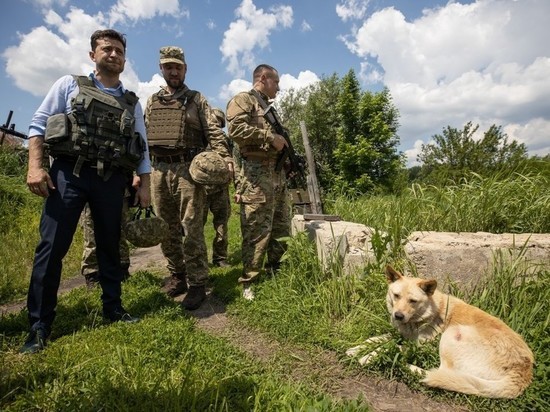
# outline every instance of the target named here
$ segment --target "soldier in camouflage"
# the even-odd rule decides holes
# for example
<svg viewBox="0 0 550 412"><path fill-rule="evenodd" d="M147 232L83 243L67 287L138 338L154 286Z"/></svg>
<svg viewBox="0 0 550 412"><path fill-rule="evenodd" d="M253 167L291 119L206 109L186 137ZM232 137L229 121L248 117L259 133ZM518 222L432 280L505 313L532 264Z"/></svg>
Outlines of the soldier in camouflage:
<svg viewBox="0 0 550 412"><path fill-rule="evenodd" d="M243 296L247 299L254 298L249 285L257 279L264 268L264 260L267 256L266 268L277 270L284 251L284 245L277 240L290 234L290 212L285 172L275 170L276 161L280 153L287 144L283 136L275 133L263 117L264 111L255 93L266 103L275 98L279 89L279 76L277 70L268 65L262 64L255 69L253 75L253 91L242 92L233 97L227 107L227 115L229 136L238 146L242 162L241 169L236 179L238 186L237 196L241 206L241 219L243 274L238 281L243 284Z"/></svg>
<svg viewBox="0 0 550 412"><path fill-rule="evenodd" d="M189 167L193 157L205 149L208 145L225 159L229 170L232 170L232 163L223 131L215 121L215 117L205 97L199 92L189 89L184 82L187 69L183 51L180 47L169 46L160 48L160 68L167 85L149 98L146 108L145 117L152 161L151 187L152 199L157 215L168 223L170 230L167 240L161 243L161 249L168 262L168 266L171 276L164 290L172 297L188 291L181 304L185 309L192 310L199 308L206 297L206 283L208 279L208 268L207 251L204 236L203 214L205 209L206 193L203 186L194 182L189 173Z"/></svg>
<svg viewBox="0 0 550 412"><path fill-rule="evenodd" d="M227 267L231 266L227 263L228 251L228 222L230 215L229 183L218 185L209 185L205 186L206 192L206 206L203 220L206 225L209 210L212 214L212 221L215 233L212 245L212 262L214 266L223 267ZM215 108L213 110L216 120L221 128L225 127L225 114L221 109Z"/></svg>
<svg viewBox="0 0 550 412"><path fill-rule="evenodd" d="M81 274L84 276L86 284L89 288L99 285L99 269L97 259L94 226L89 205L86 205L81 216L80 222L83 232L83 241L84 245L81 263ZM125 234L125 224L128 218L128 210L130 202L134 203L134 199L131 199L131 194L128 187L125 192L125 199L123 203L121 222L121 232L119 252L120 252L120 261L123 272L123 279L127 279L130 275L129 273L130 261L130 255L129 246ZM136 189L140 184L140 180L139 176L134 176L132 186Z"/></svg>

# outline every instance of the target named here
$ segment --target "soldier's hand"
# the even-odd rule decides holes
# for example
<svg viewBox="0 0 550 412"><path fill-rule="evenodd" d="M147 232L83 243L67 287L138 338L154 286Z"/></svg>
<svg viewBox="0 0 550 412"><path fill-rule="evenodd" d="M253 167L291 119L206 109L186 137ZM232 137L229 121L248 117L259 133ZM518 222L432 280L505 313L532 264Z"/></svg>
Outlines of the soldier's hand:
<svg viewBox="0 0 550 412"><path fill-rule="evenodd" d="M233 162L227 162L226 164L230 174L230 180L233 181L234 179L234 166Z"/></svg>
<svg viewBox="0 0 550 412"><path fill-rule="evenodd" d="M235 194L234 197L234 202L237 204L241 203L241 195L239 194Z"/></svg>
<svg viewBox="0 0 550 412"><path fill-rule="evenodd" d="M284 148L288 146L288 145L285 138L281 135L277 134L273 134L274 138L273 142L271 144L278 152L282 151Z"/></svg>

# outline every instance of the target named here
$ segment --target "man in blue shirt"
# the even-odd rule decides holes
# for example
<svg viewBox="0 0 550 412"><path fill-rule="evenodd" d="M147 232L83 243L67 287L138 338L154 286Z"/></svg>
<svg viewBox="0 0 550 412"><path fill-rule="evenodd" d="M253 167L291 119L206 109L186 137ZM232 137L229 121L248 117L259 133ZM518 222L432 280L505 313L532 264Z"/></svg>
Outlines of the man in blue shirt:
<svg viewBox="0 0 550 412"><path fill-rule="evenodd" d="M123 35L114 30L98 30L92 34L89 57L95 64L95 71L87 77L67 75L56 81L33 117L29 130L29 158L27 184L32 193L45 198L39 229L41 238L36 250L27 301L29 315L30 333L20 352L33 353L44 348L54 320L63 259L71 244L83 208L88 202L94 221L100 284L102 288L103 317L108 321L135 322L139 320L126 312L121 304L121 283L123 275L120 263L119 246L122 204L128 171L135 170L141 182L137 192L138 202L144 207L150 206L150 163L142 109L134 93L125 90L119 78L124 69L126 41ZM43 168L46 147L53 160L49 171Z"/></svg>

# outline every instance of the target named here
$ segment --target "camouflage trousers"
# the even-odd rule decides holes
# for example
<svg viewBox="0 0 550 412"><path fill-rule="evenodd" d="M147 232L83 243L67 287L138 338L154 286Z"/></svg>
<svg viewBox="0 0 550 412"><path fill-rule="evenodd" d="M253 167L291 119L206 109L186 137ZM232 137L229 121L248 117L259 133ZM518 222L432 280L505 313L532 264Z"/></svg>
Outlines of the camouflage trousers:
<svg viewBox="0 0 550 412"><path fill-rule="evenodd" d="M193 182L189 173L190 162L178 163L153 162L153 167L151 175L151 189L152 201L156 215L167 221L169 228L169 234L167 239L161 243L162 252L168 262L167 267L171 273L179 273L186 272L189 285L194 286L204 285L208 278L208 271L207 250L204 235L203 213L205 208L206 194L204 187Z"/></svg>
<svg viewBox="0 0 550 412"><path fill-rule="evenodd" d="M230 214L230 209L229 186L225 183L224 185L206 186L206 204L203 219L204 224L206 224L209 210L213 216L213 224L215 233L212 245L212 262L227 261L228 253L228 222Z"/></svg>
<svg viewBox="0 0 550 412"><path fill-rule="evenodd" d="M284 237L288 237L290 233L290 207L284 172L278 172L274 170L275 165L274 161L244 161L241 173L241 218L243 274L238 282L244 283L252 281L260 274L266 257L268 266L277 266L285 250L285 245L277 239Z"/></svg>
<svg viewBox="0 0 550 412"><path fill-rule="evenodd" d="M80 222L83 232L83 242L84 246L81 263L81 274L84 276L95 274L99 272L99 268L96 253L96 246L93 221L90 209L87 203L80 217ZM130 254L128 242L127 242L124 228L128 218L128 197L129 193L127 191L127 195L124 200L123 204L121 220L121 230L120 245L119 249L121 266L124 271L129 269L130 263Z"/></svg>

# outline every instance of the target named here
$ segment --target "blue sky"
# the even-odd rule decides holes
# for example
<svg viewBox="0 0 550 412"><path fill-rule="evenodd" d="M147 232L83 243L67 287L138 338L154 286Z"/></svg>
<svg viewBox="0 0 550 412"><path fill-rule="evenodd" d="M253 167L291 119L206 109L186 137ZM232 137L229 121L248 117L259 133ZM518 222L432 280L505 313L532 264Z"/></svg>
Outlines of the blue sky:
<svg viewBox="0 0 550 412"><path fill-rule="evenodd" d="M501 125L508 136L526 144L531 155L550 154L550 48L546 40L550 37L550 0L283 0L279 1L245 0L19 0L3 3L0 30L0 123L4 124L10 109L18 131L26 132L32 116L51 84L60 76L71 73L89 73L93 67L88 57L90 33L99 28L112 27L126 34L128 43L126 69L122 77L124 84L140 96L142 104L163 82L158 69L158 49L167 44L184 48L188 65L187 85L202 92L213 106L224 109L231 95L250 88L251 71L259 63L269 63L279 69L282 90L306 86L334 73L342 76L353 68L363 89L377 91L387 85L400 114L400 150L407 155L409 166L414 164L420 145L449 125L460 129L471 120L483 131L493 124Z"/></svg>

